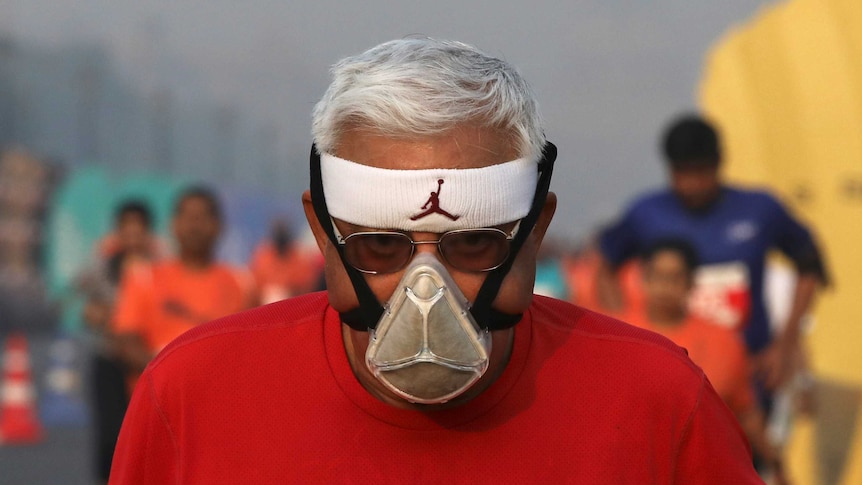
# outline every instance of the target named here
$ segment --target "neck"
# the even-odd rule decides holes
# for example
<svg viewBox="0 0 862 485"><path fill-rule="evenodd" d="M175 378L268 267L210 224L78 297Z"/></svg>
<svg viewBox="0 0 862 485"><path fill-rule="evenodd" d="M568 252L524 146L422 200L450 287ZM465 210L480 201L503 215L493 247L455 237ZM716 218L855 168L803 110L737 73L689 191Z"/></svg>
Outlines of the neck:
<svg viewBox="0 0 862 485"><path fill-rule="evenodd" d="M672 309L660 308L650 305L647 311L649 322L659 327L676 327L680 325L685 321L687 314L686 309L681 307Z"/></svg>
<svg viewBox="0 0 862 485"><path fill-rule="evenodd" d="M209 254L198 254L180 253L180 261L185 267L196 270L200 270L208 268L213 263L213 257Z"/></svg>

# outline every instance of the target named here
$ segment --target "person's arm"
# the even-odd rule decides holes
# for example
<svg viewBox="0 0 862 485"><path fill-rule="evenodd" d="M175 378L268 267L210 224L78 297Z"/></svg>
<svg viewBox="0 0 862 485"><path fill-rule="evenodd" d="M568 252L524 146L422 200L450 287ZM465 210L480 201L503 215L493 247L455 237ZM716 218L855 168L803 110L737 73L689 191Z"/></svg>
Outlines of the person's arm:
<svg viewBox="0 0 862 485"><path fill-rule="evenodd" d="M150 350L139 333L135 332L117 333L112 339L112 341L119 357L134 372L139 373L143 371L155 355Z"/></svg>
<svg viewBox="0 0 862 485"><path fill-rule="evenodd" d="M768 388L775 389L784 383L789 378L793 371L793 363L795 354L799 351L801 330L803 318L810 312L816 292L820 284L821 278L813 273L799 275L795 287L791 310L782 334L775 339L773 343L760 358L760 371Z"/></svg>
<svg viewBox="0 0 862 485"><path fill-rule="evenodd" d="M148 268L137 273L128 273L122 278L116 301L113 318L113 335L110 340L118 355L134 372L141 372L154 356L144 340L142 323L153 316L148 311L151 305L150 282L150 276Z"/></svg>
<svg viewBox="0 0 862 485"><path fill-rule="evenodd" d="M109 484L160 484L179 483L178 445L168 423L170 418L159 405L151 374L146 371L139 381L126 414L114 454Z"/></svg>
<svg viewBox="0 0 862 485"><path fill-rule="evenodd" d="M791 309L782 335L775 339L760 357L757 365L758 371L765 379L765 383L769 389L777 388L786 381L792 372L792 363L799 349L802 320L811 310L817 290L822 285L827 285L829 280L823 256L809 230L797 220L777 201L773 201L773 221L777 247L792 260L796 268L797 278Z"/></svg>

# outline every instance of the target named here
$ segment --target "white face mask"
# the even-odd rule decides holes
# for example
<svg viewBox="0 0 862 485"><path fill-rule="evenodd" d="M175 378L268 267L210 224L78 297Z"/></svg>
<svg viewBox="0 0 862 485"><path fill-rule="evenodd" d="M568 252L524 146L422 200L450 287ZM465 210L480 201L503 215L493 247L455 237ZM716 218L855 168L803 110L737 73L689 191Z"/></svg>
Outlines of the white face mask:
<svg viewBox="0 0 862 485"><path fill-rule="evenodd" d="M366 354L366 364L374 376L389 389L410 402L428 404L444 403L468 390L487 370L491 346L490 332L479 328L469 311L469 303L442 264L428 253L421 253L413 259L389 301L375 330L369 331L369 344Z"/></svg>

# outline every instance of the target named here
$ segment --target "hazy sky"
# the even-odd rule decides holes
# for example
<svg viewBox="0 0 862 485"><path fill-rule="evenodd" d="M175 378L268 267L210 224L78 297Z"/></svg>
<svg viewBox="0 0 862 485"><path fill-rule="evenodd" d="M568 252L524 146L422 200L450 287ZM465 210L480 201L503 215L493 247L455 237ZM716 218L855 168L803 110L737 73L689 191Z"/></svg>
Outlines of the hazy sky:
<svg viewBox="0 0 862 485"><path fill-rule="evenodd" d="M596 225L619 213L624 203L639 191L662 184L665 176L657 152L657 136L665 122L676 113L695 108L695 91L707 51L725 31L753 16L767 2L756 0L535 0L528 2L441 0L418 2L387 0L345 1L244 1L226 0L190 1L78 0L0 0L0 29L19 38L50 44L84 40L107 43L125 74L144 90L157 84L170 86L179 97L203 97L231 104L262 123L272 122L280 129L280 150L285 162L297 167L284 196L294 198L307 183L306 153L310 142L309 111L328 83L328 66L345 55L354 54L382 41L414 33L466 41L516 64L538 92L549 138L559 146L560 153L552 189L558 193L560 205L552 230L557 235L580 237Z"/></svg>

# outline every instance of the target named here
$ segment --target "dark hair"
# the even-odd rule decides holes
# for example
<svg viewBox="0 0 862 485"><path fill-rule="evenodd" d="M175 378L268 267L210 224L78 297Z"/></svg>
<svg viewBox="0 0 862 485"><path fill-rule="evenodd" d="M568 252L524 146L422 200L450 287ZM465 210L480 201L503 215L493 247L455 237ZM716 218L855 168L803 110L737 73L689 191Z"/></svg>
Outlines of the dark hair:
<svg viewBox="0 0 862 485"><path fill-rule="evenodd" d="M690 114L679 117L667 126L663 139L663 152L672 169L694 166L718 166L720 159L720 151L718 134L713 126L699 116Z"/></svg>
<svg viewBox="0 0 862 485"><path fill-rule="evenodd" d="M222 215L221 204L219 199L214 190L202 185L194 185L186 188L177 196L174 208L174 217L178 214L182 206L187 200L196 198L204 200L209 206L212 213L217 219L221 219Z"/></svg>
<svg viewBox="0 0 862 485"><path fill-rule="evenodd" d="M114 220L116 225L119 225L127 215L134 215L138 216L146 227L151 229L152 225L152 214L150 208L143 200L131 199L121 203L116 210Z"/></svg>
<svg viewBox="0 0 862 485"><path fill-rule="evenodd" d="M683 260L688 274L692 276L699 263L699 258L696 249L686 239L672 238L658 240L652 243L641 253L641 257L644 263L648 263L659 253L667 251L672 252L680 256Z"/></svg>

